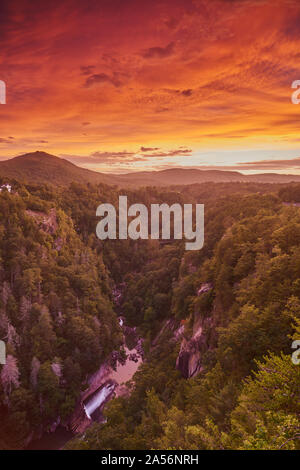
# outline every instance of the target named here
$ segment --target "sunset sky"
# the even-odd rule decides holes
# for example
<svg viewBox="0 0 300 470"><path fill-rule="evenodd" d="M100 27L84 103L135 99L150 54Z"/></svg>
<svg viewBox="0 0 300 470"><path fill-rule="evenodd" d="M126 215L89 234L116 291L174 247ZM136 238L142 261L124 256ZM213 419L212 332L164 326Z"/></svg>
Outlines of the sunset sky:
<svg viewBox="0 0 300 470"><path fill-rule="evenodd" d="M300 173L300 106L291 104L292 82L300 79L300 1L295 0L114 0L56 1L0 0L0 77L7 85L7 104L0 106L0 160L36 150L43 150L91 169L116 173L184 166L204 168L218 167L250 172L278 171L284 173Z"/></svg>

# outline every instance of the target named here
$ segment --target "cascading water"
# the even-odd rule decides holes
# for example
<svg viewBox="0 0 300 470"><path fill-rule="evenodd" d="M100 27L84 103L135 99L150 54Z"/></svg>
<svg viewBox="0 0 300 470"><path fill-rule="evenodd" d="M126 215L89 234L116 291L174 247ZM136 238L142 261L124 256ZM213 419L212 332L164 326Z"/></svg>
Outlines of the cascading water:
<svg viewBox="0 0 300 470"><path fill-rule="evenodd" d="M100 369L91 379L89 383L94 392L89 394L83 401L81 406L86 417L90 420L98 422L103 421L102 411L104 406L113 396L117 396L121 393L127 392L125 383L132 379L139 366L143 362L142 341L137 335L135 328L126 327L123 317L119 317L119 322L124 334L124 341L123 350L127 356L125 361L118 361L118 356L115 355L114 360L117 366L113 369L110 365L101 365ZM131 344L134 343L135 347L128 348L126 345L126 338L131 337ZM78 430L78 423L74 420L72 429ZM97 389L94 385L98 385Z"/></svg>
<svg viewBox="0 0 300 470"><path fill-rule="evenodd" d="M113 391L116 385L112 384L108 384L103 387L93 395L93 397L86 402L83 406L84 409L87 417L91 420L92 419L92 415L106 400Z"/></svg>

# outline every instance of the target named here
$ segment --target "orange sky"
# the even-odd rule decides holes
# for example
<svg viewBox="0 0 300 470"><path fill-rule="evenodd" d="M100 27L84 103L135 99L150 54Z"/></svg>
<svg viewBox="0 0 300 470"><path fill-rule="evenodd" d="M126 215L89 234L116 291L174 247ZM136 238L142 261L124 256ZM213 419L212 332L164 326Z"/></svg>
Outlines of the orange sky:
<svg viewBox="0 0 300 470"><path fill-rule="evenodd" d="M0 79L7 83L7 105L0 105L0 159L36 150L44 150L95 170L117 172L175 166L210 167L214 165L248 171L275 171L300 173L300 142L299 129L300 107L291 103L291 83L300 78L300 1L291 0L95 0L73 1L2 0L0 8Z"/></svg>

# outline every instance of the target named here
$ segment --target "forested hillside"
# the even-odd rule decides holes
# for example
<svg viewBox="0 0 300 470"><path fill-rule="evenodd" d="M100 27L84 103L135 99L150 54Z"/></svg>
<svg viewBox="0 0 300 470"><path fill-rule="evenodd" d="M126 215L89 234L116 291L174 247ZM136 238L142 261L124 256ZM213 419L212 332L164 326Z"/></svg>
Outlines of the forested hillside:
<svg viewBox="0 0 300 470"><path fill-rule="evenodd" d="M21 186L11 194L4 190L0 194L0 251L1 261L0 336L7 343L7 364L1 368L1 417L0 448L22 447L33 433L47 428L59 417L63 422L73 410L79 393L88 374L94 371L113 349L119 348L120 332L116 316L112 308L108 275L100 256L96 256L92 249L82 241L74 229L72 221L56 203L46 189L40 188L40 197L34 194L33 189Z"/></svg>
<svg viewBox="0 0 300 470"><path fill-rule="evenodd" d="M104 201L117 205L118 195L125 193L110 186L73 183L63 191L44 185L24 185L13 181L12 192L0 192L1 236L0 241L1 271L0 338L8 343L8 360L1 370L1 415L0 448L23 447L32 433L47 429L59 418L66 424L80 393L85 388L87 376L96 370L123 341L116 315L121 311L128 325L136 327L143 338L144 360L130 385L130 394L111 400L105 409L106 423L93 425L81 436L70 441L66 447L73 449L299 449L300 385L300 367L291 362L292 339L300 339L300 215L299 208L284 204L288 189L270 185L228 183L195 185L160 189L148 188L126 191L129 203L205 203L205 242L203 250L187 253L181 240L164 245L157 241L109 240L102 242L95 237L96 207ZM112 301L112 291L116 284L122 286L121 304L117 310Z"/></svg>
<svg viewBox="0 0 300 470"><path fill-rule="evenodd" d="M139 326L145 338L146 360L135 376L130 398L116 398L106 408L107 424L91 426L83 439L68 443L68 448L91 449L290 449L299 448L300 368L291 362L291 344L293 338L299 337L300 311L299 289L300 269L300 214L298 208L285 206L279 195L244 185L233 188L231 196L216 196L218 185L194 188L188 195L195 201L206 203L205 247L197 252L184 252L178 243L162 247L152 246L146 257L147 248L141 249L142 242L133 248L135 256L143 263L127 265L134 271L124 276L126 287L123 299L123 311L128 321ZM196 364L194 375L190 377L186 365ZM159 196L148 191L143 200ZM162 195L171 203L171 193ZM108 253L106 263L110 264L112 254ZM182 193L177 194L178 201L182 199Z"/></svg>

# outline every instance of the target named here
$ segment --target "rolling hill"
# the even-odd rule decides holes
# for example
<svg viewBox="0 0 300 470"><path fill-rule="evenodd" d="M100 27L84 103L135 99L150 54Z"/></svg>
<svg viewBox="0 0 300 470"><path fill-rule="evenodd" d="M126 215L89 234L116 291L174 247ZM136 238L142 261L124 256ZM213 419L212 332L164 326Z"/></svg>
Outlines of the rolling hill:
<svg viewBox="0 0 300 470"><path fill-rule="evenodd" d="M113 184L111 180L110 176L95 172L79 167L68 161L44 152L37 151L32 153L25 154L11 159L0 162L0 176L18 179L22 181L40 183L50 183L56 185L67 185L73 182L83 182L100 183Z"/></svg>
<svg viewBox="0 0 300 470"><path fill-rule="evenodd" d="M300 182L300 175L285 175L273 173L268 173L252 175L245 175L236 171L210 170L174 168L160 171L134 172L120 175L112 174L106 174L89 170L75 165L69 161L40 151L32 152L11 159L0 162L0 176L9 178L13 178L30 183L48 183L61 186L68 185L72 182L85 183L100 183L116 185L124 187L154 186L183 185L208 182L248 182L277 183Z"/></svg>

